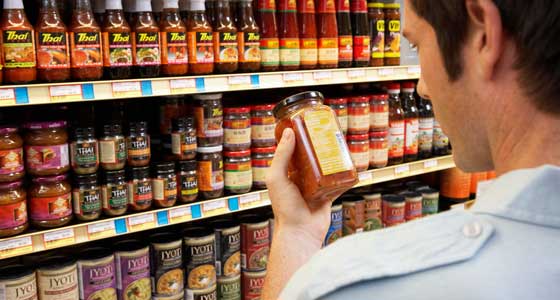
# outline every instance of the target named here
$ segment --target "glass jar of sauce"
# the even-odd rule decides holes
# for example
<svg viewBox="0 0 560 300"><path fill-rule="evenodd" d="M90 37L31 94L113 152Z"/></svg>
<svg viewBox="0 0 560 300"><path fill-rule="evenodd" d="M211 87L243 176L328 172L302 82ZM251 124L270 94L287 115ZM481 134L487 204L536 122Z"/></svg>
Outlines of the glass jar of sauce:
<svg viewBox="0 0 560 300"><path fill-rule="evenodd" d="M177 198L177 177L175 171L175 162L166 162L164 163L157 163L154 168L154 176L152 182L153 195L154 201L154 205L161 208L170 207L176 204Z"/></svg>
<svg viewBox="0 0 560 300"><path fill-rule="evenodd" d="M370 103L370 131L381 131L386 130L389 126L389 108L388 95L372 95Z"/></svg>
<svg viewBox="0 0 560 300"><path fill-rule="evenodd" d="M228 151L238 151L250 149L251 145L251 122L250 107L237 107L233 108L224 108L224 148Z"/></svg>
<svg viewBox="0 0 560 300"><path fill-rule="evenodd" d="M363 96L358 96L349 98L348 105L348 134L368 134L370 127L370 118L369 97Z"/></svg>
<svg viewBox="0 0 560 300"><path fill-rule="evenodd" d="M99 167L99 146L98 141L95 137L95 131L93 127L80 127L78 128L74 128L72 141L70 145L70 149L71 155L70 154L72 169L77 174L89 174L96 173Z"/></svg>
<svg viewBox="0 0 560 300"><path fill-rule="evenodd" d="M28 228L27 204L26 199L27 194L25 188L24 190L22 181L17 181L13 182L0 184L0 238L12 236L22 233Z"/></svg>
<svg viewBox="0 0 560 300"><path fill-rule="evenodd" d="M105 170L120 170L124 168L127 159L126 142L125 138L122 133L122 127L118 124L107 124L103 126L104 135L101 137L99 142L100 146L100 159L101 167Z"/></svg>
<svg viewBox="0 0 560 300"><path fill-rule="evenodd" d="M325 99L325 100L324 104L330 106L336 114L338 119L339 125L340 125L342 129L345 136L348 130L348 110L347 99L345 98L328 98L330 99Z"/></svg>
<svg viewBox="0 0 560 300"><path fill-rule="evenodd" d="M370 133L370 156L369 160L371 168L385 168L388 164L388 131L377 131Z"/></svg>
<svg viewBox="0 0 560 300"><path fill-rule="evenodd" d="M196 128L198 140L198 147L208 147L222 145L223 141L223 117L222 94L207 94L205 95L198 95L194 96L194 114L196 121Z"/></svg>
<svg viewBox="0 0 560 300"><path fill-rule="evenodd" d="M106 171L104 175L104 181L102 186L102 190L103 210L104 214L108 216L118 216L123 215L127 212L128 194L128 188L127 184L125 180L125 170L118 170L116 171Z"/></svg>
<svg viewBox="0 0 560 300"><path fill-rule="evenodd" d="M23 155L23 140L18 133L18 129L15 127L8 126L4 127L0 127L0 182L9 182L21 179L25 175L25 171Z"/></svg>
<svg viewBox="0 0 560 300"><path fill-rule="evenodd" d="M385 34L385 22L384 3L380 2L372 2L368 4L368 10L369 24L371 44L371 55L370 66L375 67L379 67L384 66Z"/></svg>
<svg viewBox="0 0 560 300"><path fill-rule="evenodd" d="M150 141L150 136L148 133L147 122L141 122L130 122L129 127L129 134L126 139L127 159L128 165L134 167L138 167L150 165L149 164L151 156Z"/></svg>
<svg viewBox="0 0 560 300"><path fill-rule="evenodd" d="M178 170L177 175L178 185L178 198L181 203L191 203L197 200L199 190L198 188L197 165L196 160L191 160L187 161L182 161L178 162Z"/></svg>
<svg viewBox="0 0 560 300"><path fill-rule="evenodd" d="M127 179L128 189L128 205L131 211L146 211L151 207L153 200L152 182L150 176L150 169L148 165L144 167L132 167L128 169L128 175Z"/></svg>
<svg viewBox="0 0 560 300"><path fill-rule="evenodd" d="M186 118L172 119L172 126L171 141L168 147L166 144L166 148L170 148L169 150L171 154L169 159L180 160L190 160L196 158L197 138L197 131L194 126L194 122L193 118L190 117Z"/></svg>
<svg viewBox="0 0 560 300"><path fill-rule="evenodd" d="M212 199L222 197L224 193L223 159L222 154L223 147L221 146L205 147L200 147L197 149L198 155L197 159L198 163L197 167L199 191L201 196L205 199Z"/></svg>
<svg viewBox="0 0 560 300"><path fill-rule="evenodd" d="M384 62L385 66L396 66L400 65L400 51L401 31L400 20L401 16L400 11L400 4L396 3L390 3L384 5L385 11L385 41Z"/></svg>
<svg viewBox="0 0 560 300"><path fill-rule="evenodd" d="M267 173L272 163L276 147L266 147L264 148L252 148L252 162L253 184L253 188L258 189L266 189L266 179Z"/></svg>
<svg viewBox="0 0 560 300"><path fill-rule="evenodd" d="M60 227L66 225L72 220L71 187L67 180L67 175L56 175L58 176L41 177L37 177L32 180L32 184L28 191L29 195L29 216L31 224L37 228L46 229Z"/></svg>
<svg viewBox="0 0 560 300"><path fill-rule="evenodd" d="M236 151L224 152L224 178L226 191L233 194L240 194L247 193L251 190L253 178L252 177L251 152L250 150L243 150L241 151Z"/></svg>
<svg viewBox="0 0 560 300"><path fill-rule="evenodd" d="M68 148L68 135L66 129L66 121L55 121L57 122L29 123L25 125L27 132L24 139L26 159L26 167L29 174L36 176L46 176L59 175L67 172L70 168Z"/></svg>
<svg viewBox="0 0 560 300"><path fill-rule="evenodd" d="M98 219L100 217L102 204L101 190L97 180L97 174L90 174L86 175L75 175L74 180L74 184L72 194L74 209L74 214L79 221L90 221Z"/></svg>
<svg viewBox="0 0 560 300"><path fill-rule="evenodd" d="M276 145L276 142L274 134L276 125L276 121L273 114L274 104L265 104L263 105L256 105L252 107L251 114L251 141L252 147L262 148L263 147L271 147Z"/></svg>
<svg viewBox="0 0 560 300"><path fill-rule="evenodd" d="M358 172L366 171L369 166L369 143L368 134L363 134L359 135L348 135L347 137L348 145L350 152L351 157L355 167Z"/></svg>

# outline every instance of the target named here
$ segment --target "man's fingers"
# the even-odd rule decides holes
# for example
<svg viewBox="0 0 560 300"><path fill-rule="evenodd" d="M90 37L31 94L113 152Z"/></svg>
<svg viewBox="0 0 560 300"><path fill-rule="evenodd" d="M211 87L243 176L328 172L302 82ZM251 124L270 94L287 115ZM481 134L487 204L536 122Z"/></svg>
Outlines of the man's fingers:
<svg viewBox="0 0 560 300"><path fill-rule="evenodd" d="M287 175L288 173L288 167L291 159L294 152L295 146L295 135L292 129L288 128L284 130L281 140L278 145L273 159L272 164L267 177L267 186L269 187L276 184L285 184L288 179Z"/></svg>

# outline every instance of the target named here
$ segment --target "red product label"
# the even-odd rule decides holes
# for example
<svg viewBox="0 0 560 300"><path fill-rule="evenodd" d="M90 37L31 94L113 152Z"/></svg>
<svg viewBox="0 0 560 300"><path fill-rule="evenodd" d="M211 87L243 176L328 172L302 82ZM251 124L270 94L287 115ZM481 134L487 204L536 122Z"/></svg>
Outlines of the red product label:
<svg viewBox="0 0 560 300"><path fill-rule="evenodd" d="M53 197L38 197L30 199L30 205L29 209L30 213L30 219L37 221L44 221L55 220L66 217L70 216L72 214L71 199L71 193L70 193L59 196Z"/></svg>
<svg viewBox="0 0 560 300"><path fill-rule="evenodd" d="M368 36L354 36L353 41L353 52L354 60L357 61L369 61L370 57L371 50L370 47L370 37Z"/></svg>
<svg viewBox="0 0 560 300"><path fill-rule="evenodd" d="M284 12L297 12L297 4L296 0L280 0L278 7L278 10Z"/></svg>
<svg viewBox="0 0 560 300"><path fill-rule="evenodd" d="M249 161L250 162L231 163L224 163L224 171L246 171L251 170L251 162Z"/></svg>
<svg viewBox="0 0 560 300"><path fill-rule="evenodd" d="M27 167L29 169L41 170L50 169L56 169L63 168L69 166L69 161L68 144L61 144L63 145L45 146L26 146L25 148Z"/></svg>
<svg viewBox="0 0 560 300"><path fill-rule="evenodd" d="M241 235L242 239L241 246L241 265L244 270L253 271L261 271L266 269L268 255L269 251L270 240L269 221L256 224L241 224Z"/></svg>
<svg viewBox="0 0 560 300"><path fill-rule="evenodd" d="M241 287L242 285L242 294L244 300L260 300L262 296L262 289L264 285L266 272L258 273L249 275L245 272L243 272L243 276ZM255 276L258 274L260 276Z"/></svg>
<svg viewBox="0 0 560 300"><path fill-rule="evenodd" d="M272 116L268 116L270 117L252 117L251 120L251 125L274 125L276 122L274 117Z"/></svg>
<svg viewBox="0 0 560 300"><path fill-rule="evenodd" d="M24 171L23 158L23 148L15 148L17 149L4 150L0 150L0 174L3 175L10 174L16 172L20 172Z"/></svg>
<svg viewBox="0 0 560 300"><path fill-rule="evenodd" d="M70 68L70 59L68 38L68 34L65 32L37 32L37 69L53 69Z"/></svg>
<svg viewBox="0 0 560 300"><path fill-rule="evenodd" d="M275 12L276 10L276 5L275 0L258 0L258 10L262 12Z"/></svg>
<svg viewBox="0 0 560 300"><path fill-rule="evenodd" d="M335 0L320 0L318 6L318 12L321 13L336 13L336 9Z"/></svg>
<svg viewBox="0 0 560 300"><path fill-rule="evenodd" d="M350 3L352 13L367 13L367 1L365 0L351 0L351 5Z"/></svg>
<svg viewBox="0 0 560 300"><path fill-rule="evenodd" d="M394 203L383 201L382 210L382 219L385 227L389 227L404 223L405 221L405 203Z"/></svg>
<svg viewBox="0 0 560 300"><path fill-rule="evenodd" d="M418 153L419 131L419 124L418 119L414 118L415 119L406 119L405 124L405 143L404 150L406 154L414 155Z"/></svg>
<svg viewBox="0 0 560 300"><path fill-rule="evenodd" d="M422 202L420 198L420 201L407 201L405 207L405 217L406 221L417 219L422 217Z"/></svg>
<svg viewBox="0 0 560 300"><path fill-rule="evenodd" d="M313 0L298 0L297 5L298 9L298 13L315 13L315 4Z"/></svg>
<svg viewBox="0 0 560 300"><path fill-rule="evenodd" d="M271 166L272 162L272 158L270 159L258 159L252 160L252 166L255 167L260 167L267 168Z"/></svg>
<svg viewBox="0 0 560 300"><path fill-rule="evenodd" d="M21 202L4 205L0 205L0 229L4 230L5 229L10 229L26 224L28 219L27 214L26 200Z"/></svg>
<svg viewBox="0 0 560 300"><path fill-rule="evenodd" d="M246 129L251 127L251 121L248 119L244 119L242 120L225 120L223 121L223 125L224 129Z"/></svg>
<svg viewBox="0 0 560 300"><path fill-rule="evenodd" d="M353 38L350 34L350 36L339 36L338 40L339 52L339 61L352 61L353 59Z"/></svg>
<svg viewBox="0 0 560 300"><path fill-rule="evenodd" d="M336 6L337 4L336 10L339 12L350 12L350 0L337 0Z"/></svg>

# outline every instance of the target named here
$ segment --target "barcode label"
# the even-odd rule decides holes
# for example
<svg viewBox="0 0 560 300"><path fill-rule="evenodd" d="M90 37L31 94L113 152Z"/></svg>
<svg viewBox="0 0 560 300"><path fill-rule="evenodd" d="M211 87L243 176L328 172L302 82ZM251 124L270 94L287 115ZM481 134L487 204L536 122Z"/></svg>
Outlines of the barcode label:
<svg viewBox="0 0 560 300"><path fill-rule="evenodd" d="M221 261L217 261L215 262L216 274L218 276L222 276L222 272Z"/></svg>
<svg viewBox="0 0 560 300"><path fill-rule="evenodd" d="M241 254L241 265L243 269L246 269L247 267L247 261L246 254Z"/></svg>

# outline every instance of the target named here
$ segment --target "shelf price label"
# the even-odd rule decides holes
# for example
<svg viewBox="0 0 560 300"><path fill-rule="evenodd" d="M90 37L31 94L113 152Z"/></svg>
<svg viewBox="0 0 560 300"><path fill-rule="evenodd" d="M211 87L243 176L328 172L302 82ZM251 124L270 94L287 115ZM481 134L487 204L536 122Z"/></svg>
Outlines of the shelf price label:
<svg viewBox="0 0 560 300"><path fill-rule="evenodd" d="M6 105L10 105L15 103L16 102L16 98L15 91L13 88L2 88L4 89L0 89L0 107L2 104Z"/></svg>
<svg viewBox="0 0 560 300"><path fill-rule="evenodd" d="M11 239L3 241L0 241L0 258L14 257L27 254L33 252L32 238L28 236L29 237L24 237Z"/></svg>
<svg viewBox="0 0 560 300"><path fill-rule="evenodd" d="M284 83L291 84L297 84L304 81L304 77L303 73L296 72L294 73L284 73L283 75L283 79Z"/></svg>
<svg viewBox="0 0 560 300"><path fill-rule="evenodd" d="M259 206L262 204L261 193L255 193L257 194L244 195L239 197L239 203L240 209L249 209L254 207Z"/></svg>
<svg viewBox="0 0 560 300"><path fill-rule="evenodd" d="M156 221L153 213L147 213L149 214L144 214L135 216L131 216L127 218L127 220L128 226L131 232L137 231L141 231L155 228L156 226Z"/></svg>
<svg viewBox="0 0 560 300"><path fill-rule="evenodd" d="M105 222L93 224L87 226L88 238L90 240L96 240L111 237L116 235L116 230L115 223L112 221L107 221Z"/></svg>
<svg viewBox="0 0 560 300"><path fill-rule="evenodd" d="M378 75L382 77L385 77L394 75L395 72L393 68L382 68L378 70Z"/></svg>
<svg viewBox="0 0 560 300"><path fill-rule="evenodd" d="M171 94L183 94L192 93L196 92L196 80L194 79L174 79L169 82L170 86Z"/></svg>
<svg viewBox="0 0 560 300"><path fill-rule="evenodd" d="M142 90L141 83L138 81L135 81L131 82L116 82L112 83L112 87L113 97L117 98L136 97L141 97L142 95Z"/></svg>
<svg viewBox="0 0 560 300"><path fill-rule="evenodd" d="M202 211L204 216L207 217L215 216L227 213L229 212L227 206L226 201L225 199L221 199L216 201L208 202L202 204Z"/></svg>
<svg viewBox="0 0 560 300"><path fill-rule="evenodd" d="M187 222L193 219L192 214L192 213L190 205L189 207L180 207L169 210L169 216L170 224L174 224Z"/></svg>
<svg viewBox="0 0 560 300"><path fill-rule="evenodd" d="M50 249L59 248L75 244L75 234L74 229L70 228L69 229L65 229L49 232L43 234L43 238L45 249Z"/></svg>
<svg viewBox="0 0 560 300"><path fill-rule="evenodd" d="M424 169L429 169L436 168L438 165L438 160L436 159L432 159L434 160L429 160L425 161L423 165L424 165Z"/></svg>
<svg viewBox="0 0 560 300"><path fill-rule="evenodd" d="M395 175L398 176L404 176L410 173L410 167L407 163L406 165L396 166L394 170L395 170Z"/></svg>
<svg viewBox="0 0 560 300"><path fill-rule="evenodd" d="M81 85L61 85L59 86L49 86L49 90L51 102L70 101L75 101L83 99L83 93Z"/></svg>
<svg viewBox="0 0 560 300"><path fill-rule="evenodd" d="M419 66L412 66L408 67L408 74L415 75L419 75L421 72L421 70Z"/></svg>
<svg viewBox="0 0 560 300"><path fill-rule="evenodd" d="M250 86L251 84L251 77L248 75L238 75L234 76L229 76L228 79L228 85L233 86L237 86L235 87L242 86Z"/></svg>
<svg viewBox="0 0 560 300"><path fill-rule="evenodd" d="M355 70L348 70L347 73L347 77L352 80L356 80L365 79L366 77L366 71L362 69L359 69Z"/></svg>
<svg viewBox="0 0 560 300"><path fill-rule="evenodd" d="M332 79L333 75L331 71L318 71L313 73L314 80L319 81L327 81Z"/></svg>
<svg viewBox="0 0 560 300"><path fill-rule="evenodd" d="M368 183L372 181L373 181L373 174L370 172L363 172L358 174L359 180L361 184Z"/></svg>

